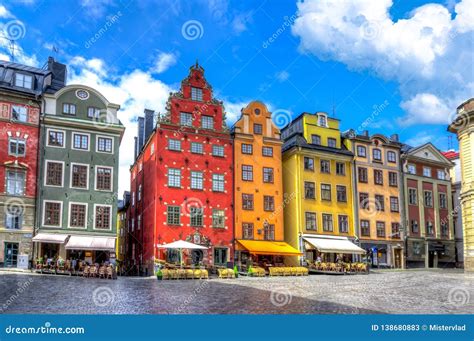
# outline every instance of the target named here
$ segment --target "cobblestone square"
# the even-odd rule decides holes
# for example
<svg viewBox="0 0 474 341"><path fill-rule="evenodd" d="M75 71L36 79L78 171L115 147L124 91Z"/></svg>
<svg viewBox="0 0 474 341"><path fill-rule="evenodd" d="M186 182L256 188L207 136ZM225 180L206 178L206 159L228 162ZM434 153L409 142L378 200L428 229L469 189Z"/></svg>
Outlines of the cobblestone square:
<svg viewBox="0 0 474 341"><path fill-rule="evenodd" d="M40 313L59 314L470 314L474 313L474 275L454 270L400 271L374 272L369 275L341 276L314 275L306 277L239 278L228 280L211 279L206 281L190 280L158 281L154 278L121 277L116 280L93 279L79 277L0 273L0 312L9 314Z"/></svg>

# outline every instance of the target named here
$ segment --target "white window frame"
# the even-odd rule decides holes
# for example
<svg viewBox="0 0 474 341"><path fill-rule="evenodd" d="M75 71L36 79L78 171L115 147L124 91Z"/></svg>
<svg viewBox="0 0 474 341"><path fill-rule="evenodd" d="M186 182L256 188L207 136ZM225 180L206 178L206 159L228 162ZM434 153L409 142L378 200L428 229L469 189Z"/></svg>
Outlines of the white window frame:
<svg viewBox="0 0 474 341"><path fill-rule="evenodd" d="M10 116L11 114L11 120L13 120L15 122L22 122L27 123L28 121L29 116L28 113L29 111L27 106L17 104L13 104L11 107L11 111ZM13 116L14 107L16 107L24 109L26 112L26 119L24 121L20 119L14 119Z"/></svg>
<svg viewBox="0 0 474 341"><path fill-rule="evenodd" d="M442 180L447 180L446 174L447 173L443 170L438 169L437 172L437 179ZM440 174L442 174L441 178L440 175Z"/></svg>
<svg viewBox="0 0 474 341"><path fill-rule="evenodd" d="M88 214L88 203L80 202L69 202L68 205L68 215L67 219L68 223L67 224L68 228L75 229L80 229L87 230ZM82 205L86 207L85 212L85 226L83 227L74 227L70 225L71 211L71 207L73 204L76 205Z"/></svg>
<svg viewBox="0 0 474 341"><path fill-rule="evenodd" d="M96 152L98 153L109 154L113 154L114 152L114 147L115 149L114 142L115 142L113 137L112 136L100 135L96 135ZM99 148L99 138L101 138L110 139L112 142L111 146L111 150L110 152L106 151L100 151Z"/></svg>
<svg viewBox="0 0 474 341"><path fill-rule="evenodd" d="M46 187L63 188L64 186L65 165L65 163L64 161L54 160L45 160L44 180L44 186ZM48 163L61 163L62 165L62 169L61 186L53 185L48 185L47 183L48 167Z"/></svg>
<svg viewBox="0 0 474 341"><path fill-rule="evenodd" d="M104 231L108 231L112 230L112 227L113 223L112 218L113 212L112 205L102 204L94 204L93 219L93 230ZM110 215L109 220L110 224L109 229L97 229L96 226L96 210L97 206L104 207L109 207L110 209Z"/></svg>
<svg viewBox="0 0 474 341"><path fill-rule="evenodd" d="M64 149L66 145L66 131L64 130L57 129L51 128L47 128L46 141L46 146L54 148L60 148ZM58 146L50 145L49 142L49 133L50 131L57 132L61 132L63 135L63 144L62 146Z"/></svg>
<svg viewBox="0 0 474 341"><path fill-rule="evenodd" d="M14 86L16 87L20 87L26 89L33 89L34 85L34 77L31 75L24 73L20 72L16 72L15 74L14 81ZM17 85L17 82L18 76L22 76L23 78L23 82L22 80L23 85ZM27 76L30 80L30 85L29 87L25 86L24 87Z"/></svg>
<svg viewBox="0 0 474 341"><path fill-rule="evenodd" d="M327 115L319 113L318 115L317 124L318 126L322 127L326 127L326 128L328 127L328 123L327 119L328 119ZM321 124L321 118L324 117L324 124Z"/></svg>
<svg viewBox="0 0 474 341"><path fill-rule="evenodd" d="M26 156L26 152L27 144L26 142L27 140L23 138L11 136L11 137L8 138L8 154L9 156L20 157L24 157ZM10 143L13 141L17 142L16 143L16 147L17 153L13 154L10 150ZM24 153L22 154L18 154L18 146L19 142L25 143L24 144Z"/></svg>
<svg viewBox="0 0 474 341"><path fill-rule="evenodd" d="M89 133L81 132L72 132L71 137L71 149L85 152L89 152L90 150L91 140L90 135ZM74 139L75 135L84 135L88 136L88 142L87 149L75 148L74 145Z"/></svg>
<svg viewBox="0 0 474 341"><path fill-rule="evenodd" d="M114 188L114 168L110 166L100 165L96 165L94 168L95 177L94 180L94 189L95 191L106 192L113 192ZM99 168L104 168L111 169L111 189L109 190L98 189L97 186L97 176L98 174L97 169Z"/></svg>
<svg viewBox="0 0 474 341"><path fill-rule="evenodd" d="M408 174L416 175L416 165L414 164L408 164L407 166L407 170ZM413 168L414 170L414 172L410 172L412 171L409 169Z"/></svg>
<svg viewBox="0 0 474 341"><path fill-rule="evenodd" d="M423 176L426 177L430 177L431 179L432 175L432 169L433 168L424 166L423 169ZM427 175L426 176L425 171L429 171L429 175Z"/></svg>
<svg viewBox="0 0 474 341"><path fill-rule="evenodd" d="M42 215L42 219L41 223L42 227L46 227L59 229L63 228L61 227L63 220L63 208L64 204L63 201L53 200L43 200ZM49 225L45 224L45 220L46 216L45 215L45 211L46 203L59 203L61 206L60 211L60 215L59 222L60 222L59 226L53 225Z"/></svg>
<svg viewBox="0 0 474 341"><path fill-rule="evenodd" d="M74 189L81 190L89 190L90 164L79 163L75 162L71 162L70 165L70 180L69 187ZM85 166L87 167L87 184L86 188L76 187L75 188L72 184L73 176L73 167L74 165Z"/></svg>

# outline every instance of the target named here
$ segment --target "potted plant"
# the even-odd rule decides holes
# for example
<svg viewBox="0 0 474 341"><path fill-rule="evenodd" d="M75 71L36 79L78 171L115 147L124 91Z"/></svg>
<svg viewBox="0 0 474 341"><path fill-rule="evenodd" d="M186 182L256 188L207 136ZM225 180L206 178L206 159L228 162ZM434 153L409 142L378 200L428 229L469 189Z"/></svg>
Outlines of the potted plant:
<svg viewBox="0 0 474 341"><path fill-rule="evenodd" d="M157 281L158 280L162 280L163 276L163 274L161 268L158 268L156 272Z"/></svg>
<svg viewBox="0 0 474 341"><path fill-rule="evenodd" d="M239 276L237 265L234 265L233 271L234 271L235 278L238 278L238 274Z"/></svg>
<svg viewBox="0 0 474 341"><path fill-rule="evenodd" d="M248 276L252 277L254 273L254 271L251 265L250 265L248 269Z"/></svg>

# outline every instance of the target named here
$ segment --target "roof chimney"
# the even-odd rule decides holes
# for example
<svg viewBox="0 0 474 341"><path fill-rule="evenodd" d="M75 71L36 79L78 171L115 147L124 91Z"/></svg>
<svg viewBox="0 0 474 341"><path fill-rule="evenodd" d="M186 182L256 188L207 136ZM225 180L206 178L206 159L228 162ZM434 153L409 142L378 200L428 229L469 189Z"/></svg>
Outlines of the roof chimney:
<svg viewBox="0 0 474 341"><path fill-rule="evenodd" d="M135 136L134 139L134 159L135 161L138 155L138 145L137 136Z"/></svg>
<svg viewBox="0 0 474 341"><path fill-rule="evenodd" d="M144 127L144 123L145 119L142 117L138 117L138 126L137 139L138 137L137 146L137 157L140 152L144 144L144 132L145 134Z"/></svg>
<svg viewBox="0 0 474 341"><path fill-rule="evenodd" d="M154 111L149 109L145 109L144 111L145 115L144 130L144 144L148 139L151 134L152 134L154 127L154 117L155 113Z"/></svg>
<svg viewBox="0 0 474 341"><path fill-rule="evenodd" d="M390 136L390 140L394 142L399 142L399 135L397 134L393 134Z"/></svg>
<svg viewBox="0 0 474 341"><path fill-rule="evenodd" d="M55 90L58 90L62 88L66 85L67 73L67 69L66 65L55 61L53 57L49 57L47 63L48 67L48 71L52 71L52 75L51 88Z"/></svg>
<svg viewBox="0 0 474 341"><path fill-rule="evenodd" d="M364 130L363 132L363 136L368 137L369 137L369 131L368 130Z"/></svg>

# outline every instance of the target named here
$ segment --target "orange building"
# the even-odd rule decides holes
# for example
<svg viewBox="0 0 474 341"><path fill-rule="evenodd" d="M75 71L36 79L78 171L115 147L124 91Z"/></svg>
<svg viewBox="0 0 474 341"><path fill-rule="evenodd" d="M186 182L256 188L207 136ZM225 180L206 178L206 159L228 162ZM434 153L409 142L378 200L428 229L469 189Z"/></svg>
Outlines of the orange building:
<svg viewBox="0 0 474 341"><path fill-rule="evenodd" d="M280 131L275 125L272 120L271 114L263 102L253 101L243 110L240 118L233 127L234 149L234 206L236 250L235 261L244 270L249 264L272 265L284 263L284 255L300 255L299 251L284 242L284 218L283 214L284 202L282 176L281 146Z"/></svg>

